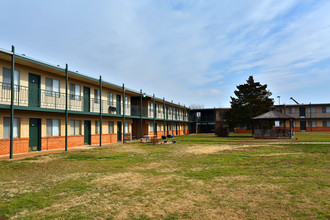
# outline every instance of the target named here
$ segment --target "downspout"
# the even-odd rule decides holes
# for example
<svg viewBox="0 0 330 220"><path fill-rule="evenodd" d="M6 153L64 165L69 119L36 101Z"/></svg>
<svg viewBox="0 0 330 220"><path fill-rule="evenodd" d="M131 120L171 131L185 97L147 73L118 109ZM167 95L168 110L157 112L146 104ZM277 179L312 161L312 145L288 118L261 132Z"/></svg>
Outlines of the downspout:
<svg viewBox="0 0 330 220"><path fill-rule="evenodd" d="M155 133L156 129L155 124L156 110L155 101L155 96L153 93L153 101L154 113L153 117L154 115L153 120L153 125L154 131L154 135L157 135Z"/></svg>
<svg viewBox="0 0 330 220"><path fill-rule="evenodd" d="M16 47L12 46L12 57L11 74L11 109L10 132L10 159L14 158L13 157L13 133L14 115L14 77L15 59L15 48Z"/></svg>
<svg viewBox="0 0 330 220"><path fill-rule="evenodd" d="M183 114L184 128L184 134L186 134L186 118L185 120L186 113L185 104L184 106L184 114L183 112L184 116Z"/></svg>
<svg viewBox="0 0 330 220"><path fill-rule="evenodd" d="M171 106L172 110L171 111L172 115L171 113L172 117L171 128L172 134L173 136L173 118L174 120L173 113L173 99L172 102L172 108Z"/></svg>
<svg viewBox="0 0 330 220"><path fill-rule="evenodd" d="M66 78L66 95L65 104L66 102L65 107L65 151L67 151L68 143L68 64L66 64L66 70L65 68Z"/></svg>
<svg viewBox="0 0 330 220"><path fill-rule="evenodd" d="M100 80L99 78L100 86L100 101L99 99L100 103L100 121L99 125L100 141L99 139L100 143L100 147L102 147L102 78L100 74Z"/></svg>
<svg viewBox="0 0 330 220"><path fill-rule="evenodd" d="M166 124L165 122L166 116L165 103L165 98L163 98L163 113L164 119L163 123L164 127L164 135L166 135L165 132L166 126L165 128Z"/></svg>
<svg viewBox="0 0 330 220"><path fill-rule="evenodd" d="M310 103L310 109L309 107L310 113L310 117L311 127L310 128L312 133L312 127L313 127L312 123L311 110L311 101Z"/></svg>
<svg viewBox="0 0 330 220"><path fill-rule="evenodd" d="M177 114L178 115L178 119L177 119L179 122L179 135L181 135L181 125L180 112L180 103L178 103L179 106Z"/></svg>
<svg viewBox="0 0 330 220"><path fill-rule="evenodd" d="M142 119L143 111L142 102L143 104L142 97L142 89L140 89L140 127L141 125L140 134L140 139L144 138L143 137L143 126Z"/></svg>
<svg viewBox="0 0 330 220"><path fill-rule="evenodd" d="M123 143L125 143L125 91L124 82L123 84L123 88L122 86L123 90Z"/></svg>

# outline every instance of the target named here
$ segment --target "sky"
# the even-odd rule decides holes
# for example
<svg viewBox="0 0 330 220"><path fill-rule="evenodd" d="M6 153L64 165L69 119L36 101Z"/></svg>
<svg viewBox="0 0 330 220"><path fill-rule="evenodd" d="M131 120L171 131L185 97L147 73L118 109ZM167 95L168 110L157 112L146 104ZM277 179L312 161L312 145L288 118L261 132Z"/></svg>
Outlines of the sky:
<svg viewBox="0 0 330 220"><path fill-rule="evenodd" d="M188 106L221 107L230 107L230 99L237 85L245 83L251 74L256 81L267 84L276 104L295 104L290 100L291 96L300 103L330 103L330 0L324 0L261 0L181 0L93 0L58 0L54 1L38 0L0 0L1 9L0 18L0 48L10 50L13 44L17 52L62 67L67 63L69 69L98 79L100 74L105 81L120 85L124 83L126 87L137 91L141 89L148 94Z"/></svg>

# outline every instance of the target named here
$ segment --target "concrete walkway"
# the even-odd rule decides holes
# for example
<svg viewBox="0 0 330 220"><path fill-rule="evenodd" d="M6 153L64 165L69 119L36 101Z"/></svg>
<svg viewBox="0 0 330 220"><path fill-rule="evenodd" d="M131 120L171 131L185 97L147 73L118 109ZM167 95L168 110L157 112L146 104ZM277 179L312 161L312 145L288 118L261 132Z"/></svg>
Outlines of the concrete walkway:
<svg viewBox="0 0 330 220"><path fill-rule="evenodd" d="M19 160L21 159L34 157L40 155L50 154L59 153L65 152L65 148L62 148L60 149L47 150L39 151L28 152L24 153L14 154L12 159L9 159L9 155L4 155L0 156L0 161L3 160ZM77 147L72 147L68 148L68 152L71 151L76 151L86 149L90 149L100 147L98 146L81 146Z"/></svg>

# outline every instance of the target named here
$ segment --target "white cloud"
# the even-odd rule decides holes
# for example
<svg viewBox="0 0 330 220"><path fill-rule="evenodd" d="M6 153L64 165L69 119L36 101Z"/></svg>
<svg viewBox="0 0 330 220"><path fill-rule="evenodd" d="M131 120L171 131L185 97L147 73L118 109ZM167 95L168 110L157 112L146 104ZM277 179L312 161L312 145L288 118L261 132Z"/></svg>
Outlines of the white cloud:
<svg viewBox="0 0 330 220"><path fill-rule="evenodd" d="M14 7L14 3L3 4L2 21L8 21L1 25L7 34L0 36L0 42L8 42L15 45L25 53L58 64L69 63L70 68L97 77L101 73L105 80L118 84L122 83L136 90L142 89L151 94L186 104L191 103L202 103L206 106L228 106L229 96L233 94L233 89L249 74L254 74L255 78L267 84L276 93L288 94L306 87L317 87L322 82L329 80L329 65L318 65L330 59L330 4L327 0L318 2L293 0L280 1L276 0L266 1L245 0L209 1L153 1L149 0L133 1L100 1L96 4L88 1L42 2L32 0L28 3L20 2L16 8L17 20L7 18ZM42 12L42 19L35 15ZM7 44L0 46L8 49ZM23 25L22 18L26 21Z"/></svg>

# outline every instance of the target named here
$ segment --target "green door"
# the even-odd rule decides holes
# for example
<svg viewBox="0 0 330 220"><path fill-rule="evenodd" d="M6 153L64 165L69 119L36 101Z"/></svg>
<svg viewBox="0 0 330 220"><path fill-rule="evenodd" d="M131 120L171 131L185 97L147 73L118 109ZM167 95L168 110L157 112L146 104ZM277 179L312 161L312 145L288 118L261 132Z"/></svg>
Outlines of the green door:
<svg viewBox="0 0 330 220"><path fill-rule="evenodd" d="M87 120L85 120L84 123L84 145L91 145L91 121Z"/></svg>
<svg viewBox="0 0 330 220"><path fill-rule="evenodd" d="M40 77L41 76L30 73L29 74L29 106L32 107L40 107Z"/></svg>
<svg viewBox="0 0 330 220"><path fill-rule="evenodd" d="M41 150L41 120L36 118L30 118L29 121L29 151L34 151Z"/></svg>
<svg viewBox="0 0 330 220"><path fill-rule="evenodd" d="M117 124L117 141L120 142L122 141L122 123L118 121Z"/></svg>
<svg viewBox="0 0 330 220"><path fill-rule="evenodd" d="M88 87L84 87L84 94L83 92L84 98L84 111L86 112L90 112L90 88Z"/></svg>
<svg viewBox="0 0 330 220"><path fill-rule="evenodd" d="M300 130L302 131L306 131L306 121L300 121Z"/></svg>
<svg viewBox="0 0 330 220"><path fill-rule="evenodd" d="M305 117L305 108L304 107L300 107L299 111L300 113L300 117Z"/></svg>
<svg viewBox="0 0 330 220"><path fill-rule="evenodd" d="M166 119L168 119L168 107L166 107Z"/></svg>
<svg viewBox="0 0 330 220"><path fill-rule="evenodd" d="M120 95L116 95L116 114L119 114L120 116L121 112L121 96Z"/></svg>

